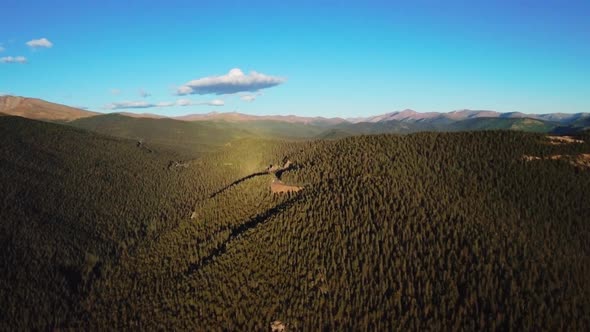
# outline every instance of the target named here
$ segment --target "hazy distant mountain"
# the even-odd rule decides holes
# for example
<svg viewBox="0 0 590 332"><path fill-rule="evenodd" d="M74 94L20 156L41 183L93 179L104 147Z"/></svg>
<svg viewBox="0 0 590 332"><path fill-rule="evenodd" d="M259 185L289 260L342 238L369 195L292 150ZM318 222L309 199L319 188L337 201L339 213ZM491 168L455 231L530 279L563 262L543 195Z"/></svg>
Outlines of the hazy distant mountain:
<svg viewBox="0 0 590 332"><path fill-rule="evenodd" d="M581 121L590 119L590 113L576 113L572 114L564 113L551 113L549 114L542 114L536 115L536 119L537 118L550 121L559 122L561 123L566 122L573 123L577 121Z"/></svg>
<svg viewBox="0 0 590 332"><path fill-rule="evenodd" d="M372 116L364 118L356 118L348 119L349 121L354 123L367 122L371 123L391 121L392 120L401 121L412 122L425 119L431 119L440 117L442 113L431 112L425 113L421 113L408 109L402 111L383 114L382 115Z"/></svg>
<svg viewBox="0 0 590 332"><path fill-rule="evenodd" d="M498 117L501 113L495 111L487 110L455 110L457 111L452 111L448 113L438 113L445 116L450 119L455 120L464 120L472 118L487 117Z"/></svg>
<svg viewBox="0 0 590 332"><path fill-rule="evenodd" d="M195 114L176 118L187 121L225 121L240 124L245 129L255 132L261 130L266 134L284 136L288 131L290 137L305 137L317 132L316 137L325 138L332 138L350 135L389 133L407 133L423 131L459 131L503 129L542 132L550 132L559 127L565 132L578 131L588 127L584 125L583 120L590 119L590 113L568 114L564 113L542 114L528 114L517 112L504 113L488 110L459 110L446 113L438 112L430 112L422 113L407 109L405 110L367 117L347 118L334 118L287 116L259 116L237 113L219 113ZM318 132L317 127L323 130Z"/></svg>
<svg viewBox="0 0 590 332"><path fill-rule="evenodd" d="M440 112L428 112L422 113L407 109L406 110L383 114L382 115L359 118L346 119L353 123L367 122L372 123L389 121L393 120L405 122L426 122L436 124L447 124L451 122L477 118L518 118L522 119L527 118L549 121L564 124L568 124L582 118L590 118L590 113L577 113L573 114L563 113L537 114L527 114L519 112L512 112L504 113L488 110L459 110L446 113Z"/></svg>
<svg viewBox="0 0 590 332"><path fill-rule="evenodd" d="M193 114L177 117L175 119L187 121L216 121L239 122L262 121L275 121L293 123L321 125L332 125L347 122L345 119L339 118L309 117L304 117L292 115L261 115L263 116L245 114L236 112L218 113L220 112L210 112L212 113L200 114Z"/></svg>
<svg viewBox="0 0 590 332"><path fill-rule="evenodd" d="M445 127L445 131L468 131L491 130L510 130L530 132L536 132L545 133L552 132L559 124L534 118L503 117L482 117L478 118L471 118L452 123Z"/></svg>
<svg viewBox="0 0 590 332"><path fill-rule="evenodd" d="M119 113L115 113L125 116L135 118L141 118L160 119L167 118L169 117L161 115L150 113L137 113L125 112L121 112Z"/></svg>
<svg viewBox="0 0 590 332"><path fill-rule="evenodd" d="M0 96L0 113L24 117L32 119L52 121L68 121L98 115L99 113L92 112L59 104L53 103L38 99L14 96Z"/></svg>
<svg viewBox="0 0 590 332"><path fill-rule="evenodd" d="M141 136L151 136L143 129L150 128L157 131L171 130L164 135L169 138L197 126L184 125L195 121L206 125L200 132L208 132L212 130L229 130L240 135L247 133L258 136L289 138L331 138L363 134L398 133L408 133L424 131L457 131L494 130L498 129L543 132L574 133L590 128L590 113L574 113L528 114L517 112L504 113L488 110L458 110L445 113L441 112L431 112L421 113L409 109L374 116L351 118L342 118L308 117L292 115L253 115L234 112L221 113L193 114L173 118L149 113L118 113L120 116L110 116L30 98L6 96L0 98L0 113L50 121L70 121L83 118L93 118L74 124L92 130L121 137L135 138ZM129 121L130 118L155 121ZM214 137L224 137L216 133Z"/></svg>
<svg viewBox="0 0 590 332"><path fill-rule="evenodd" d="M479 110L459 110L446 113L436 112L417 112L408 108L407 110L393 112L375 116L346 119L350 122L354 123L367 122L372 123L390 121L395 120L405 122L420 122L443 123L448 123L454 121L459 121L472 118L483 117L499 117L502 113L493 111Z"/></svg>
<svg viewBox="0 0 590 332"><path fill-rule="evenodd" d="M435 128L427 124L408 122L392 119L394 120L388 120L384 119L376 122L343 123L333 128L344 132L348 132L350 135L367 134L401 133L402 134L423 131L433 131Z"/></svg>

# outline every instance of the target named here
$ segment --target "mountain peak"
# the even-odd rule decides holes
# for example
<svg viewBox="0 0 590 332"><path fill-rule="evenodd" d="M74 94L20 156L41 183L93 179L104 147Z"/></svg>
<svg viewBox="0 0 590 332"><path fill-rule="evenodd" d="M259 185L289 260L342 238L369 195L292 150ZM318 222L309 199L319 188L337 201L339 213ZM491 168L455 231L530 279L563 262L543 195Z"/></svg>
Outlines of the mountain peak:
<svg viewBox="0 0 590 332"><path fill-rule="evenodd" d="M98 114L98 113L88 111L76 108L49 102L39 99L22 97L18 96L5 95L0 97L0 112L9 115L19 116L38 120L61 121L68 121L91 116Z"/></svg>

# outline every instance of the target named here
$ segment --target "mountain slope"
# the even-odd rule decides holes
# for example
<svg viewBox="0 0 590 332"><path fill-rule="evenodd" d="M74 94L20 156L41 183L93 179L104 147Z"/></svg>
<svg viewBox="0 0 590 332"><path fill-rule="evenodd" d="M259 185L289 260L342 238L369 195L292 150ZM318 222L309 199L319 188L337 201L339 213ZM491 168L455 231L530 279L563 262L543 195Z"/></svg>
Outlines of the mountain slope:
<svg viewBox="0 0 590 332"><path fill-rule="evenodd" d="M159 149L151 151L131 140L113 138L66 126L13 117L0 117L0 243L0 325L10 330L103 329L266 330L277 319L293 330L324 330L499 329L532 330L549 329L588 330L590 307L588 224L587 189L590 185L590 172L562 160L523 161L522 155L546 156L590 154L589 142L551 146L542 135L508 131L360 136L331 141L286 142L252 138L237 140L195 160L177 160L177 153ZM285 184L303 187L298 193L272 194L271 187L277 177ZM270 165L292 165L278 175L268 171Z"/></svg>
<svg viewBox="0 0 590 332"><path fill-rule="evenodd" d="M466 131L489 130L499 130L497 129L520 131L545 133L550 132L557 127L557 124L537 119L527 118L512 118L508 117L504 118L488 118L483 117L479 118L473 118L455 122L441 128L442 131Z"/></svg>
<svg viewBox="0 0 590 332"><path fill-rule="evenodd" d="M214 123L223 123L229 127L250 132L257 135L269 138L294 139L300 139L311 138L320 135L328 128L332 128L332 126L320 126L308 123L294 122L288 122L272 120L253 120L255 121L233 122L224 122L214 121Z"/></svg>
<svg viewBox="0 0 590 332"><path fill-rule="evenodd" d="M133 255L140 242L150 243L160 233L174 229L180 221L189 217L195 203L204 199L212 192L225 184L273 161L259 158L262 152L268 150L268 143L261 141L245 142L247 149L238 149L229 157L224 153L208 155L206 159L179 160L176 152L160 149L151 151L137 145L136 141L109 137L69 126L4 115L0 121L0 225L0 327L10 330L43 330L66 329L79 326L87 315L83 302L90 295L98 280L112 274L112 269L127 255Z"/></svg>
<svg viewBox="0 0 590 332"><path fill-rule="evenodd" d="M348 119L351 123L367 122L374 123L391 121L394 120L404 122L420 122L432 124L436 126L445 125L453 122L479 118L525 119L526 118L567 125L577 120L585 118L590 118L590 113L577 113L573 114L563 113L535 114L527 114L519 112L512 112L504 113L486 110L462 110L447 112L430 112L422 113L411 110L405 110L369 117Z"/></svg>
<svg viewBox="0 0 590 332"><path fill-rule="evenodd" d="M431 126L413 122L406 122L398 120L383 120L385 121L371 122L363 122L342 124L332 127L335 129L349 133L350 135L371 134L383 134L387 133L404 134L425 130L433 130Z"/></svg>
<svg viewBox="0 0 590 332"><path fill-rule="evenodd" d="M590 285L585 281L590 272L587 262L589 229L584 217L589 213L585 192L590 184L590 172L580 171L565 162L545 160L534 164L523 161L522 154L580 153L590 151L587 143L571 146L552 146L540 135L504 131L449 134L430 133L401 136L387 135L354 137L333 141L282 144L266 150L266 160L288 157L297 167L281 175L284 182L305 187L302 192L282 197L269 193L270 174L260 174L236 180L227 188L195 205L193 219L181 220L179 227L138 248L136 254L123 259L111 276L99 281L86 303L93 304L89 326L96 328L110 324L120 330L135 324L144 330L164 326L179 330L264 330L277 319L294 330L347 330L476 329L525 330L562 327L581 331L588 327ZM236 146L223 152L229 156L245 146Z"/></svg>
<svg viewBox="0 0 590 332"><path fill-rule="evenodd" d="M69 125L111 136L133 139L149 147L178 151L188 156L213 149L239 138L250 137L254 135L242 129L232 127L224 123L208 122L189 122L165 118L161 119L128 117L120 114L108 114L71 121Z"/></svg>
<svg viewBox="0 0 590 332"><path fill-rule="evenodd" d="M107 271L121 253L122 248L131 247L148 229L164 227L162 219L174 219L175 213L182 213L182 199L191 199L185 195L179 196L183 191L196 193L203 180L180 179L177 173L168 171L166 166L177 156L163 152L150 153L136 146L134 141L111 138L66 126L9 116L0 117L0 205L0 264L1 268L0 279L0 324L3 328L44 330L69 324L81 309L79 302L88 292L93 282Z"/></svg>
<svg viewBox="0 0 590 332"><path fill-rule="evenodd" d="M566 126L559 126L554 129L553 132L557 134L563 134L582 133L582 132L590 130L590 117L580 117Z"/></svg>
<svg viewBox="0 0 590 332"><path fill-rule="evenodd" d="M97 115L98 113L88 111L59 104L52 103L38 99L13 96L0 96L0 112L5 114L24 117L32 119L52 121L68 121Z"/></svg>

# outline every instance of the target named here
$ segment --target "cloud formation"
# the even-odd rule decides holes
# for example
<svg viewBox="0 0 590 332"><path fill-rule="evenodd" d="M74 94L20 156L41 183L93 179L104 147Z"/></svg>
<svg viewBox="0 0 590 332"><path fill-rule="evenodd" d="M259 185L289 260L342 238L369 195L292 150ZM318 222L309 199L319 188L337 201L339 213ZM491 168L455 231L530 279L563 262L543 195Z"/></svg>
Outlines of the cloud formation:
<svg viewBox="0 0 590 332"><path fill-rule="evenodd" d="M168 102L150 103L143 101L130 101L116 102L105 106L104 108L110 110L133 109L162 108L167 107L179 106L183 107L188 106L224 106L224 101L219 99L209 101L201 102L196 102L186 99L180 99L173 102Z"/></svg>
<svg viewBox="0 0 590 332"><path fill-rule="evenodd" d="M53 43L47 39L46 38L42 38L40 39L34 39L30 41L29 41L25 44L33 48L51 48L53 45Z"/></svg>
<svg viewBox="0 0 590 332"><path fill-rule="evenodd" d="M207 102L207 105L212 106L224 106L224 101L219 99L217 99Z"/></svg>
<svg viewBox="0 0 590 332"><path fill-rule="evenodd" d="M251 102L255 100L256 98L256 96L254 95L245 95L240 97L241 100L247 102Z"/></svg>
<svg viewBox="0 0 590 332"><path fill-rule="evenodd" d="M0 63L16 63L23 64L27 63L27 61L26 57L22 56L15 56L17 57L10 56L6 56L8 57L4 57L0 58Z"/></svg>
<svg viewBox="0 0 590 332"><path fill-rule="evenodd" d="M198 94L202 95L207 94L214 94L218 95L227 94L231 94L241 92L254 92L279 85L285 82L284 78L270 76L253 71L246 75L239 68L231 69L227 75L206 77L190 81L181 86L177 90L177 95L181 95Z"/></svg>
<svg viewBox="0 0 590 332"><path fill-rule="evenodd" d="M1 52L5 51L5 48L0 45L0 52Z"/></svg>
<svg viewBox="0 0 590 332"><path fill-rule="evenodd" d="M140 90L139 88L139 94L142 98L146 98L150 96L151 96L151 94L143 89L142 87Z"/></svg>

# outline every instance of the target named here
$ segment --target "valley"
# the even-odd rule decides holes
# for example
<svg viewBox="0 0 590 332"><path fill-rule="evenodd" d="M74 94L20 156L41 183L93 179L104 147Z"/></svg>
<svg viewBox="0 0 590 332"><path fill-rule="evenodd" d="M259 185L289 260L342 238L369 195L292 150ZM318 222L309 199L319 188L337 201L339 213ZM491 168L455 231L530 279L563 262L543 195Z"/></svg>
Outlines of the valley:
<svg viewBox="0 0 590 332"><path fill-rule="evenodd" d="M486 327L536 329L542 327L584 329L589 323L587 244L590 172L567 159L543 158L528 163L521 156L584 156L590 153L589 133L560 138L516 131L494 131L368 135L329 140L290 140L249 135L214 141L207 149L167 148L155 134L138 148L137 137L116 138L66 125L6 116L0 118L1 210L2 264L4 273L0 282L2 326L70 329L178 329L263 330L277 320L291 330L418 329L425 327L479 329ZM273 180L301 190L273 190Z"/></svg>

